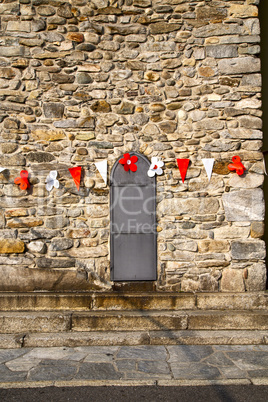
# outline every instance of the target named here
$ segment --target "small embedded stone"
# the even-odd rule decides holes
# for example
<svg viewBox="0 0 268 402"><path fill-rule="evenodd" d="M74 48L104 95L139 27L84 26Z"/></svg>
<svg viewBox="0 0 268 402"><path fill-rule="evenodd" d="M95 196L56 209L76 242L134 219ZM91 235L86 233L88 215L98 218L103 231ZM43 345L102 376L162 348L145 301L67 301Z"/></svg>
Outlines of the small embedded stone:
<svg viewBox="0 0 268 402"><path fill-rule="evenodd" d="M133 114L135 109L135 105L133 103L127 102L122 102L122 103L118 109L117 108L117 113L120 114Z"/></svg>
<svg viewBox="0 0 268 402"><path fill-rule="evenodd" d="M23 253L25 249L25 245L23 241L16 239L0 239L0 254L22 253Z"/></svg>
<svg viewBox="0 0 268 402"><path fill-rule="evenodd" d="M18 147L18 145L13 143L5 143L1 145L1 150L3 154L8 154L12 153L16 151Z"/></svg>
<svg viewBox="0 0 268 402"><path fill-rule="evenodd" d="M174 133L176 129L177 125L177 123L170 121L166 121L159 123L159 128L164 132L168 134Z"/></svg>
<svg viewBox="0 0 268 402"><path fill-rule="evenodd" d="M76 79L77 83L82 85L85 84L92 83L93 81L90 75L91 74L89 74L85 72L79 72L78 74L77 72Z"/></svg>
<svg viewBox="0 0 268 402"><path fill-rule="evenodd" d="M259 222L255 221L251 223L251 237L254 238L262 238L264 236L264 232L265 228L264 222Z"/></svg>
<svg viewBox="0 0 268 402"><path fill-rule="evenodd" d="M57 13L60 17L62 17L68 19L73 17L72 8L71 4L67 3L64 3L58 8Z"/></svg>
<svg viewBox="0 0 268 402"><path fill-rule="evenodd" d="M31 162L35 162L39 163L50 162L54 160L55 160L55 158L51 153L41 152L31 152L27 154L27 159Z"/></svg>
<svg viewBox="0 0 268 402"><path fill-rule="evenodd" d="M51 16L55 14L56 13L56 9L55 11L54 7L45 5L44 6L40 5L42 6L37 7L37 13L42 16Z"/></svg>
<svg viewBox="0 0 268 402"><path fill-rule="evenodd" d="M159 74L152 71L149 71L144 74L144 78L147 80L152 81L154 82L159 80L160 78Z"/></svg>
<svg viewBox="0 0 268 402"><path fill-rule="evenodd" d="M30 252L42 254L46 253L46 250L47 248L45 243L41 241L31 241L27 246L27 247Z"/></svg>
<svg viewBox="0 0 268 402"><path fill-rule="evenodd" d="M73 83L75 79L75 76L62 73L55 73L53 74L52 75L52 80L56 82L57 83L63 84L66 83Z"/></svg>
<svg viewBox="0 0 268 402"><path fill-rule="evenodd" d="M8 220L7 225L7 227L14 228L29 228L43 225L43 220L36 218L16 218Z"/></svg>
<svg viewBox="0 0 268 402"><path fill-rule="evenodd" d="M78 48L76 49L82 51L91 52L96 49L96 46L90 43L83 43L79 44L76 48Z"/></svg>
<svg viewBox="0 0 268 402"><path fill-rule="evenodd" d="M44 113L46 118L62 118L62 117L64 113L64 104L59 102L47 102L43 104Z"/></svg>
<svg viewBox="0 0 268 402"><path fill-rule="evenodd" d="M243 277L243 271L238 269L237 269L225 268L222 273L221 286L221 291L224 292L243 292L245 291L245 287Z"/></svg>
<svg viewBox="0 0 268 402"><path fill-rule="evenodd" d="M46 227L52 229L58 229L66 227L69 223L69 219L65 217L61 216L55 216L46 219Z"/></svg>
<svg viewBox="0 0 268 402"><path fill-rule="evenodd" d="M159 22L151 24L150 25L150 31L152 35L160 34L164 33L168 33L176 31L180 29L181 27L181 23L170 23L162 21L163 22Z"/></svg>
<svg viewBox="0 0 268 402"><path fill-rule="evenodd" d="M69 32L66 37L66 38L70 40L78 43L82 43L84 40L84 35L82 33L74 32Z"/></svg>
<svg viewBox="0 0 268 402"><path fill-rule="evenodd" d="M109 113L111 111L111 107L109 103L104 100L99 100L95 102L90 106L90 108L91 110L96 113L100 112L103 113Z"/></svg>

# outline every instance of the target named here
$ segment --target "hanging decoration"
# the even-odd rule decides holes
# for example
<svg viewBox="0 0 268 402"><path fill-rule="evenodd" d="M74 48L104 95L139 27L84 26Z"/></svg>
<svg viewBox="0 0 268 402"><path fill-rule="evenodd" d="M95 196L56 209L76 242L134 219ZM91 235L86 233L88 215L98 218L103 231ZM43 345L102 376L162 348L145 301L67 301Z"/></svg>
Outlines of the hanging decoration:
<svg viewBox="0 0 268 402"><path fill-rule="evenodd" d="M102 160L104 161L96 162L95 163L95 164L105 183L106 186L107 184L107 160Z"/></svg>
<svg viewBox="0 0 268 402"><path fill-rule="evenodd" d="M190 160L191 159L177 159L177 163L179 168L182 180L183 184L186 176L186 175L188 167Z"/></svg>
<svg viewBox="0 0 268 402"><path fill-rule="evenodd" d="M235 172L239 175L242 175L246 169L242 163L240 157L236 155L237 156L233 156L232 159L233 163L232 163L228 165L228 169L231 171L237 171Z"/></svg>
<svg viewBox="0 0 268 402"><path fill-rule="evenodd" d="M264 174L267 176L267 172L266 167L265 158L263 158Z"/></svg>
<svg viewBox="0 0 268 402"><path fill-rule="evenodd" d="M18 185L19 185L21 190L27 190L25 189L30 188L30 184L28 180L28 172L26 170L22 170L20 173L20 177L15 178L14 183Z"/></svg>
<svg viewBox="0 0 268 402"><path fill-rule="evenodd" d="M122 157L119 161L120 164L124 165L124 170L127 171L131 170L132 172L136 172L137 170L137 166L134 164L138 161L138 157L135 155L134 155L130 157L130 155L129 153L125 153L123 159Z"/></svg>
<svg viewBox="0 0 268 402"><path fill-rule="evenodd" d="M214 165L214 160L215 162L214 158L210 158L206 159L207 158L203 159L202 160L202 161L204 165L209 181L210 181L212 174L213 167Z"/></svg>
<svg viewBox="0 0 268 402"><path fill-rule="evenodd" d="M57 178L58 172L55 170L51 171L50 172L46 179L46 187L47 191L50 191L54 188L52 187L59 188L59 181L55 178Z"/></svg>
<svg viewBox="0 0 268 402"><path fill-rule="evenodd" d="M152 157L151 162L151 164L147 173L149 177L153 177L156 175L154 174L161 175L163 172L162 167L164 166L164 162L158 159L158 157Z"/></svg>
<svg viewBox="0 0 268 402"><path fill-rule="evenodd" d="M79 167L75 167L71 168L68 169L73 178L75 184L79 192L80 187L81 175L82 168L80 165Z"/></svg>

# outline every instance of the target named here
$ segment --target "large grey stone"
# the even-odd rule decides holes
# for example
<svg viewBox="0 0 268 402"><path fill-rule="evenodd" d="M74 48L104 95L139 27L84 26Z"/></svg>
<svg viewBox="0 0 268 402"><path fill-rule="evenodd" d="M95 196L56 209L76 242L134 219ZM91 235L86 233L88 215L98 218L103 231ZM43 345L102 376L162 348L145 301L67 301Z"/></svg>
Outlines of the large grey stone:
<svg viewBox="0 0 268 402"><path fill-rule="evenodd" d="M223 194L222 199L225 212L226 220L229 221L262 221L264 218L264 212L265 210L263 193L262 189L257 188L253 190L250 189L246 190L235 191Z"/></svg>
<svg viewBox="0 0 268 402"><path fill-rule="evenodd" d="M263 263L255 263L257 264L253 264L246 270L248 270L248 274L246 282L246 285L247 291L251 292L255 292L267 290L266 289L267 269L265 264Z"/></svg>
<svg viewBox="0 0 268 402"><path fill-rule="evenodd" d="M260 259L264 259L266 255L266 251L265 242L261 240L249 241L251 240L244 240L242 241L234 241L231 245L231 253L233 258L236 259L241 260Z"/></svg>
<svg viewBox="0 0 268 402"><path fill-rule="evenodd" d="M260 59L248 56L246 57L241 57L230 59L224 59L219 61L218 64L219 72L222 74L241 74L245 73L245 74L257 72L260 72Z"/></svg>
<svg viewBox="0 0 268 402"><path fill-rule="evenodd" d="M207 46L206 48L206 52L208 57L212 57L218 59L226 58L230 58L237 57L238 55L237 46L229 45L214 45L212 46Z"/></svg>
<svg viewBox="0 0 268 402"><path fill-rule="evenodd" d="M219 204L217 199L210 197L204 198L187 198L183 199L179 198L167 199L164 200L159 203L159 212L165 215L177 215L192 214L190 215L197 214L203 214L216 213L219 208Z"/></svg>

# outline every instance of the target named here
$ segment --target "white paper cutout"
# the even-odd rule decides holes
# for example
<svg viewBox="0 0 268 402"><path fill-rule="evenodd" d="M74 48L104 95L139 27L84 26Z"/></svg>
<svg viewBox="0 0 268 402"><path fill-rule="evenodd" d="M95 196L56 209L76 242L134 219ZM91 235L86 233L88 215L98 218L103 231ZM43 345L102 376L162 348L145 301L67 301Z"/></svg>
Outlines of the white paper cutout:
<svg viewBox="0 0 268 402"><path fill-rule="evenodd" d="M102 160L104 161L96 162L95 163L95 164L105 183L106 186L107 184L107 160Z"/></svg>
<svg viewBox="0 0 268 402"><path fill-rule="evenodd" d="M151 162L151 164L147 173L149 177L153 177L156 175L154 174L161 175L163 172L162 167L164 166L164 162L158 159L158 157L152 157Z"/></svg>
<svg viewBox="0 0 268 402"><path fill-rule="evenodd" d="M0 168L0 173L8 169L6 168Z"/></svg>
<svg viewBox="0 0 268 402"><path fill-rule="evenodd" d="M267 177L267 172L266 167L265 158L263 158L264 172Z"/></svg>
<svg viewBox="0 0 268 402"><path fill-rule="evenodd" d="M202 161L204 165L207 175L209 179L209 181L210 181L212 173L214 162L215 161L214 158L211 158L207 159L202 159Z"/></svg>
<svg viewBox="0 0 268 402"><path fill-rule="evenodd" d="M51 171L50 172L46 179L46 187L47 191L51 191L53 187L58 188L59 188L59 181L55 178L57 178L58 172L55 170Z"/></svg>

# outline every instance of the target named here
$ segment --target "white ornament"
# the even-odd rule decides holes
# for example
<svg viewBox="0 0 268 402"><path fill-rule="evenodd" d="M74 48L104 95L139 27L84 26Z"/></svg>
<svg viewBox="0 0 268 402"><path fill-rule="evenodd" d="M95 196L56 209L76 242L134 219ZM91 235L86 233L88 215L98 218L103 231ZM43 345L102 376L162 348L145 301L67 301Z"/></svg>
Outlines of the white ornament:
<svg viewBox="0 0 268 402"><path fill-rule="evenodd" d="M147 173L149 177L153 177L156 175L154 174L161 175L163 172L162 167L164 166L164 162L158 159L158 157L152 157L151 164Z"/></svg>
<svg viewBox="0 0 268 402"><path fill-rule="evenodd" d="M106 186L107 184L107 160L102 160L104 161L96 162L95 163L95 164L105 183Z"/></svg>
<svg viewBox="0 0 268 402"><path fill-rule="evenodd" d="M46 187L47 191L51 191L53 187L58 188L59 188L59 181L55 178L57 178L58 172L55 170L51 171L50 172L46 179Z"/></svg>
<svg viewBox="0 0 268 402"><path fill-rule="evenodd" d="M207 158L203 159L202 160L202 161L204 165L207 175L209 179L210 182L211 177L214 164L214 158L210 158L206 159Z"/></svg>

